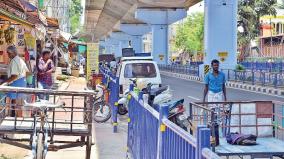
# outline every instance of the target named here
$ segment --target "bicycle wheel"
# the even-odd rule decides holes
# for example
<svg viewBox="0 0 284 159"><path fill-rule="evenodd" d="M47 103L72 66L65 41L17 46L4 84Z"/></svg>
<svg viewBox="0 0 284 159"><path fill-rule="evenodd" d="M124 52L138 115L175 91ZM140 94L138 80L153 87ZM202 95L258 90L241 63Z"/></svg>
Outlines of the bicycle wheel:
<svg viewBox="0 0 284 159"><path fill-rule="evenodd" d="M95 103L94 106L94 111L93 118L96 122L100 123L105 122L110 119L111 115L111 109L110 105L104 102L98 102L100 103Z"/></svg>
<svg viewBox="0 0 284 159"><path fill-rule="evenodd" d="M38 133L37 140L37 146L36 155L36 159L44 159L43 151L44 145L44 144L43 140L44 142L43 135L44 137L43 133Z"/></svg>

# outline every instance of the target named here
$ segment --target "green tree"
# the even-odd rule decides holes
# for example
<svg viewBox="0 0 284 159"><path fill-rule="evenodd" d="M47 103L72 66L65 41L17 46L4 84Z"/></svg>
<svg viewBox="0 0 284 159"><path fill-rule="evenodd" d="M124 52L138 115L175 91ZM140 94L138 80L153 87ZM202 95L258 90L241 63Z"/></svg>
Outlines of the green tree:
<svg viewBox="0 0 284 159"><path fill-rule="evenodd" d="M71 32L72 34L79 30L81 26L80 25L80 19L83 9L81 5L81 0L71 0L70 9L70 18L71 28Z"/></svg>
<svg viewBox="0 0 284 159"><path fill-rule="evenodd" d="M199 51L203 50L204 29L204 14L199 12L195 13L194 13L188 16L184 23L179 24L177 28L177 32L175 41L175 45L174 47L179 49L180 51L185 52L192 54L197 51Z"/></svg>
<svg viewBox="0 0 284 159"><path fill-rule="evenodd" d="M238 44L240 49L241 47L241 57L244 57L243 58L248 55L248 51L250 48L250 41L254 39L259 36L260 30L260 17L266 15L274 15L274 17L277 13L276 10L277 0L239 0L238 11L238 26L242 26L243 30L242 32L238 32Z"/></svg>

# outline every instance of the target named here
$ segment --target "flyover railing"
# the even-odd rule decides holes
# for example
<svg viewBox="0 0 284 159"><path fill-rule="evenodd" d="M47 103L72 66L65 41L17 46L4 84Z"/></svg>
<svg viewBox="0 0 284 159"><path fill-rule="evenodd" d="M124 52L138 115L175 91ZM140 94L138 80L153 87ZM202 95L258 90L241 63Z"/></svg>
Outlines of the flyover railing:
<svg viewBox="0 0 284 159"><path fill-rule="evenodd" d="M143 102L143 94L141 93L138 95L132 92L131 97L129 103L128 136L128 140L127 142L129 158L142 159L146 158L149 159L177 159L175 158L184 159L211 159L212 155L216 159L220 159L217 155L210 150L210 130L204 126L199 126L197 132L198 132L196 138L190 135L190 133L185 131L175 124L167 119L169 111L169 105L164 105L160 106L159 112L147 104Z"/></svg>
<svg viewBox="0 0 284 159"><path fill-rule="evenodd" d="M255 71L257 70L242 70L242 71L226 69L222 69L222 73L223 72L226 74L228 82L229 81L240 82L249 84L253 85L257 85L266 86L277 88L283 88L284 86L284 71L283 73L277 72Z"/></svg>
<svg viewBox="0 0 284 159"><path fill-rule="evenodd" d="M264 70L255 70L251 69L243 70L223 69L222 70L226 75L228 81L246 83L246 84L264 86L278 88L284 88L284 72L271 72ZM159 65L160 70L170 72L184 74L194 76L199 76L199 71L198 66L192 66L172 65Z"/></svg>
<svg viewBox="0 0 284 159"><path fill-rule="evenodd" d="M269 72L284 72L284 62L241 62L240 64L244 66L247 69L253 70L257 70Z"/></svg>
<svg viewBox="0 0 284 159"><path fill-rule="evenodd" d="M184 74L195 76L199 76L199 69L198 65L159 65L160 70L165 71Z"/></svg>

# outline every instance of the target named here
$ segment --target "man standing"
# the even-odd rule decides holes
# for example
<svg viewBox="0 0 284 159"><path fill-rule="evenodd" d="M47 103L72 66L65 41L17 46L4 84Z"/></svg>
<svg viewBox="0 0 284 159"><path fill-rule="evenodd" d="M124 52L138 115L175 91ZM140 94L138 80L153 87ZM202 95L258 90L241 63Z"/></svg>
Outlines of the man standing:
<svg viewBox="0 0 284 159"><path fill-rule="evenodd" d="M54 66L53 62L50 58L50 50L46 49L43 49L42 53L42 57L39 59L38 66L38 82L39 88L46 89L51 89L52 87L53 82L52 79L52 73L54 70ZM49 100L49 96L48 95L44 96L45 95L40 95L39 98L42 99Z"/></svg>
<svg viewBox="0 0 284 159"><path fill-rule="evenodd" d="M7 53L10 60L8 67L8 71L7 73L8 75L8 79L1 84L3 85L7 85L15 87L26 87L26 73L29 72L29 71L24 60L18 56L18 52L16 47L14 46L8 46L7 49ZM8 97L10 98L12 106L11 116L15 117L13 116L16 116L14 115L21 116L21 111L19 110L15 111L15 109L19 109L20 108L16 108L17 100L18 99L22 100L21 99L23 98L23 94L12 93L8 93L7 96Z"/></svg>
<svg viewBox="0 0 284 159"><path fill-rule="evenodd" d="M205 85L203 102L205 102L206 95L208 94L208 102L220 102L227 101L226 90L225 84L226 80L225 79L225 75L223 72L219 71L219 61L215 59L216 60L212 60L211 65L213 71L208 73L205 77Z"/></svg>

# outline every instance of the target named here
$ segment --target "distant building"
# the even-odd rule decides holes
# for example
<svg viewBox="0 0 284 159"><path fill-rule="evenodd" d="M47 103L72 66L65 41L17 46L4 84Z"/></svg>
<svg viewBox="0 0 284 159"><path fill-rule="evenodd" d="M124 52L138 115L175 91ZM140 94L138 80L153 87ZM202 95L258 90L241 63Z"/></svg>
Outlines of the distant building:
<svg viewBox="0 0 284 159"><path fill-rule="evenodd" d="M261 28L261 32L259 41L260 57L265 57L280 58L284 58L284 11L282 10L277 10L277 12L278 12L276 17L272 16L264 16L260 18Z"/></svg>
<svg viewBox="0 0 284 159"><path fill-rule="evenodd" d="M68 0L51 0L47 1L43 1L45 2L46 12L46 16L51 18L55 18L58 19L59 23L59 27L61 31L67 32L70 33L70 12L69 14L70 2L72 1Z"/></svg>

